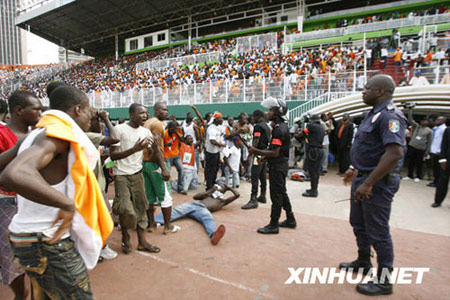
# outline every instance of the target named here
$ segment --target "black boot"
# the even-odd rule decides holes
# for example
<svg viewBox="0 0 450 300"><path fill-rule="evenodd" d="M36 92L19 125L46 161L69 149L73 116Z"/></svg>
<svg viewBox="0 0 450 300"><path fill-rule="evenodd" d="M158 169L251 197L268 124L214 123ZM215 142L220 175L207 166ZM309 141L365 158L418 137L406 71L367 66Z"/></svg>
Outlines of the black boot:
<svg viewBox="0 0 450 300"><path fill-rule="evenodd" d="M360 293L366 295L372 296L383 295L389 295L393 293L393 287L390 281L390 276L392 272L392 268L384 268L382 268L377 271L377 275L374 281L370 281L367 283L362 283L357 285L356 290ZM383 269L384 269L385 273L383 275Z"/></svg>
<svg viewBox="0 0 450 300"><path fill-rule="evenodd" d="M241 209L247 210L248 209L254 209L258 207L258 203L256 197L256 195L252 194L251 197L250 201L248 203L241 207Z"/></svg>
<svg viewBox="0 0 450 300"><path fill-rule="evenodd" d="M358 252L358 256L357 260L354 261L349 263L341 263L339 266L340 269L344 269L347 271L358 272L362 268L363 275L365 275L371 270L372 266L370 259L370 251L368 252L363 251L359 250Z"/></svg>
<svg viewBox="0 0 450 300"><path fill-rule="evenodd" d="M265 203L267 202L266 198L265 193L261 193L261 194L258 198L257 196L257 201L261 203Z"/></svg>
<svg viewBox="0 0 450 300"><path fill-rule="evenodd" d="M282 221L284 222L279 223L279 227L295 229L297 224L296 225L296 221L293 212L288 212L286 213L287 217L286 220Z"/></svg>
<svg viewBox="0 0 450 300"><path fill-rule="evenodd" d="M316 190L308 190L301 195L304 197L317 197L318 195L318 191Z"/></svg>
<svg viewBox="0 0 450 300"><path fill-rule="evenodd" d="M278 220L274 220L272 219L270 223L264 227L257 230L258 233L265 234L278 234L279 232L278 224Z"/></svg>

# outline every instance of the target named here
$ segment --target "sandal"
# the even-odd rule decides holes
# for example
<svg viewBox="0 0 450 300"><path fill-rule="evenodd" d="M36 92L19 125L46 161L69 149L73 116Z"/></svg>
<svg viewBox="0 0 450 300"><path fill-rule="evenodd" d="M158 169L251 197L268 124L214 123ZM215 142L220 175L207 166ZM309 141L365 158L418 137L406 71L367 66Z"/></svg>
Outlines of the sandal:
<svg viewBox="0 0 450 300"><path fill-rule="evenodd" d="M152 246L149 247L151 248L147 248L141 245L140 244L137 248L137 251L153 253L158 253L162 250L156 246L152 245Z"/></svg>

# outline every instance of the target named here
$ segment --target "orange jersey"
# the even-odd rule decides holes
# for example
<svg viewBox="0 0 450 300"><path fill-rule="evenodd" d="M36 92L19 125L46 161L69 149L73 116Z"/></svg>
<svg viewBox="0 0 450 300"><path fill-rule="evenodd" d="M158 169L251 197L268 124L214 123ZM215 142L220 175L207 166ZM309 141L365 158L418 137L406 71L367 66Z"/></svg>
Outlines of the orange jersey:
<svg viewBox="0 0 450 300"><path fill-rule="evenodd" d="M168 144L171 143L171 146L164 146L164 158L171 158L179 155L179 140L177 135L175 134L169 135L167 128L164 132L164 144Z"/></svg>
<svg viewBox="0 0 450 300"><path fill-rule="evenodd" d="M189 146L184 143L182 143L180 147L180 154L181 160L183 165L194 167L195 167L195 150L194 145Z"/></svg>

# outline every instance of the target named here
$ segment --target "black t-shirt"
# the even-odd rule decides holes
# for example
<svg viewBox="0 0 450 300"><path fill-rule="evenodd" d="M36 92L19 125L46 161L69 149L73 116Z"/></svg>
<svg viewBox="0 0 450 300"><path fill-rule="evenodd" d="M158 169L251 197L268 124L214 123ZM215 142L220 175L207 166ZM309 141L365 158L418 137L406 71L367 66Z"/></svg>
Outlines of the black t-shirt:
<svg viewBox="0 0 450 300"><path fill-rule="evenodd" d="M269 150L277 149L275 147L280 147L279 157L275 158L269 158L268 160L271 165L278 162L283 162L288 161L289 157L290 135L288 126L284 122L280 122L274 126L272 133L271 141L270 143Z"/></svg>
<svg viewBox="0 0 450 300"><path fill-rule="evenodd" d="M311 123L307 125L307 137L308 143L310 146L317 147L321 147L322 145L325 134L325 131L321 124L315 123Z"/></svg>
<svg viewBox="0 0 450 300"><path fill-rule="evenodd" d="M253 134L254 139L259 137L259 142L256 146L257 149L265 150L268 148L270 136L270 130L268 126L264 120L263 120L256 124L255 123Z"/></svg>

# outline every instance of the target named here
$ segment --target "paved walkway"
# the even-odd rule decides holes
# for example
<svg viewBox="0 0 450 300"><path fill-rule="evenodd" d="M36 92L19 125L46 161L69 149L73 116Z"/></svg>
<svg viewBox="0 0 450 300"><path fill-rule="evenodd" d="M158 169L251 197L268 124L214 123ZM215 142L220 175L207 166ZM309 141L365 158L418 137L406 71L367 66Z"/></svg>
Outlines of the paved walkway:
<svg viewBox="0 0 450 300"><path fill-rule="evenodd" d="M212 246L201 225L190 219L176 221L183 229L174 235L164 236L161 229L155 233L149 233L149 239L163 250L158 254L145 254L135 251L128 255L120 253L117 259L100 264L91 273L93 289L97 299L263 299L365 299L355 291L355 286L347 283L323 285L319 284L301 285L295 284L287 285L283 283L291 276L287 268L314 267L337 267L340 261L351 261L357 255L353 233L348 223L349 201L334 203L334 201L349 198L349 188L342 185L339 177L331 173L321 179L318 198L302 198L301 194L310 184L288 181L288 190L299 225L296 230L282 229L279 235L265 236L256 233L256 229L269 222L270 204L261 205L257 210L242 211L239 207L248 201L250 184L244 181L240 188L241 198L220 211L214 214L217 224L225 224L227 233L218 246ZM400 190L394 200L391 221L396 267L430 267L430 272L424 274L422 285L395 285L392 299L450 299L450 198L446 199L442 207L434 209L429 206L433 201L434 189L425 186L426 182L402 182ZM110 246L119 252L120 246L120 233L116 228L109 241ZM12 299L11 293L6 287L0 287L0 299ZM175 195L175 204L192 200L191 196ZM137 246L136 238L133 233L132 245Z"/></svg>

